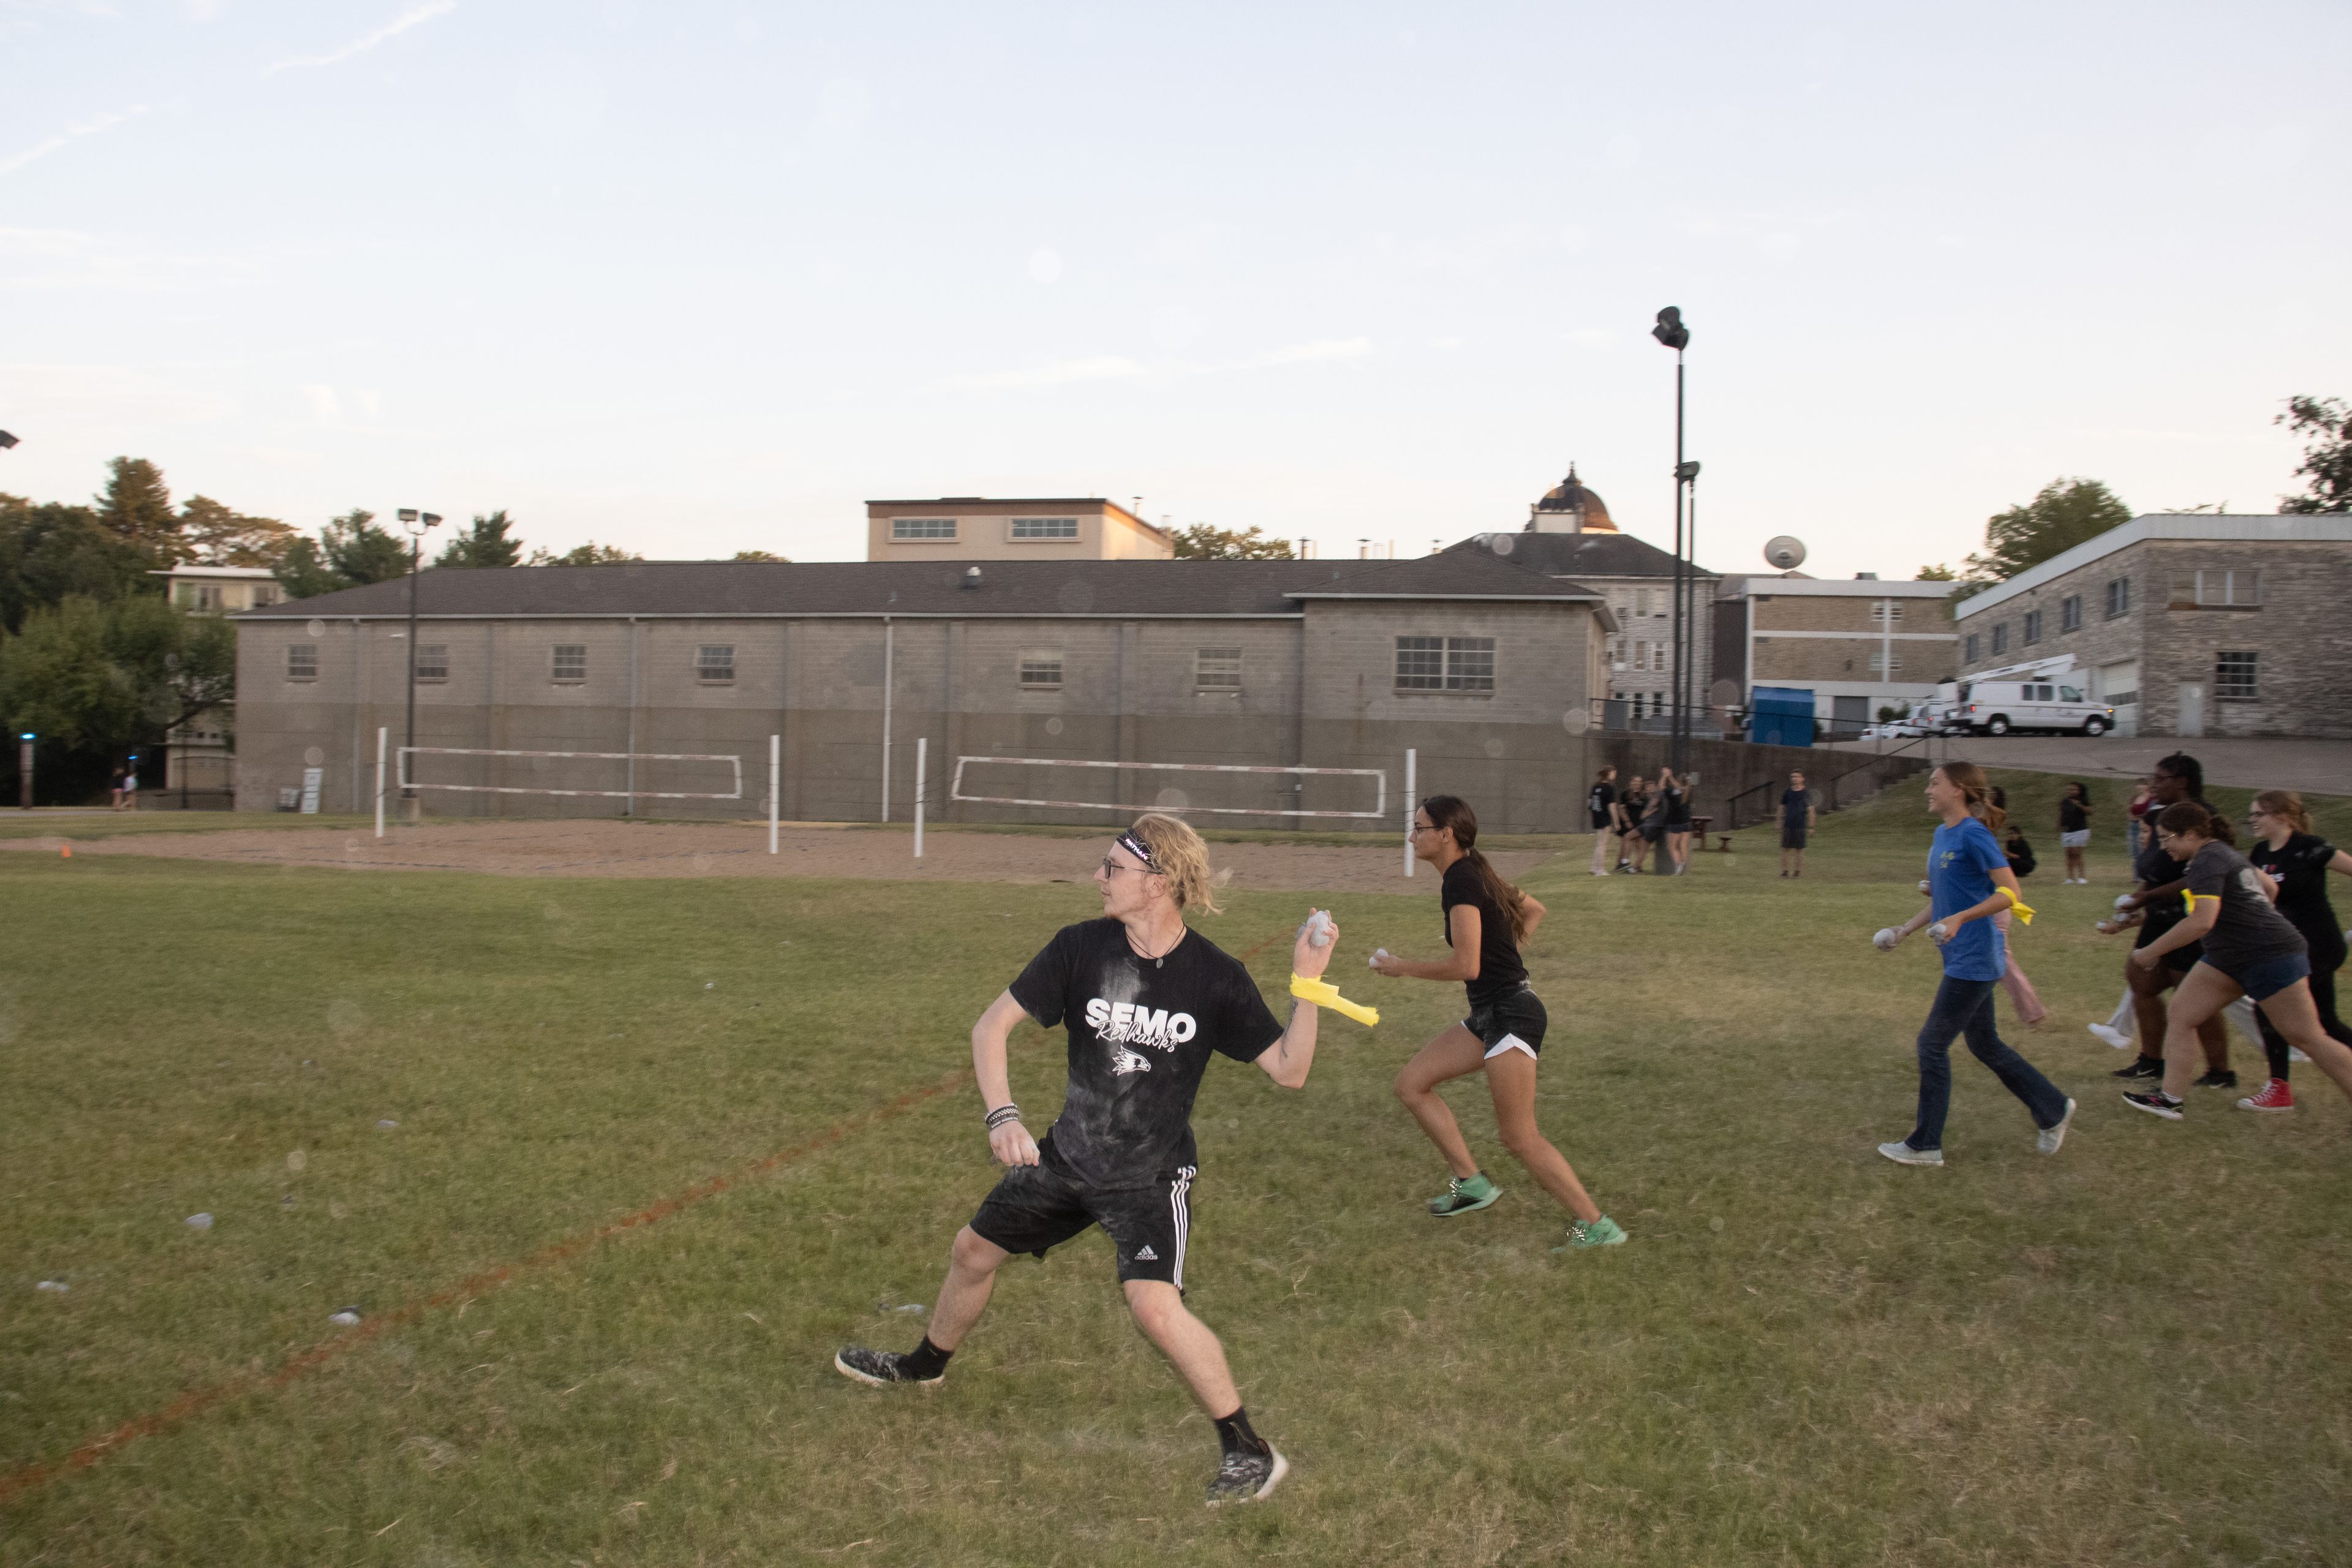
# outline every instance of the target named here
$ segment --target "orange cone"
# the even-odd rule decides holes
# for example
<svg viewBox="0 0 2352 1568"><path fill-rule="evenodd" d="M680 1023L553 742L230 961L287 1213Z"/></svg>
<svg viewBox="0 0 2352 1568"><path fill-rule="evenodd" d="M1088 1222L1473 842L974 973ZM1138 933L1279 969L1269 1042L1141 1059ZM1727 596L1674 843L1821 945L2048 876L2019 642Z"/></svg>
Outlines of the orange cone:
<svg viewBox="0 0 2352 1568"><path fill-rule="evenodd" d="M62 858L71 858L71 850L69 845L61 845L60 854Z"/></svg>

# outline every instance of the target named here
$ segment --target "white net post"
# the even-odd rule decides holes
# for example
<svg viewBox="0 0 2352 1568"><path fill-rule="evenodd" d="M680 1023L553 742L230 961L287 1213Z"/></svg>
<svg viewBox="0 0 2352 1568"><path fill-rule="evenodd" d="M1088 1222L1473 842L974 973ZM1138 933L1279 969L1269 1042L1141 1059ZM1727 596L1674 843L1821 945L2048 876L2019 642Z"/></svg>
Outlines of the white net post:
<svg viewBox="0 0 2352 1568"><path fill-rule="evenodd" d="M778 854L778 837L780 805L781 735L772 733L769 760L769 795L768 852L772 856Z"/></svg>
<svg viewBox="0 0 2352 1568"><path fill-rule="evenodd" d="M379 727L374 774L374 837L379 839L385 837L385 817L384 805L386 773L386 755L388 734L386 728Z"/></svg>
<svg viewBox="0 0 2352 1568"><path fill-rule="evenodd" d="M1405 826L1403 857L1403 874L1408 879L1414 877L1415 856L1412 831L1412 823L1416 809L1416 772L1417 750L1409 748L1405 754L1404 775L1404 809Z"/></svg>
<svg viewBox="0 0 2352 1568"><path fill-rule="evenodd" d="M916 763L913 858L919 859L923 855L923 841L927 774L927 737L919 737Z"/></svg>

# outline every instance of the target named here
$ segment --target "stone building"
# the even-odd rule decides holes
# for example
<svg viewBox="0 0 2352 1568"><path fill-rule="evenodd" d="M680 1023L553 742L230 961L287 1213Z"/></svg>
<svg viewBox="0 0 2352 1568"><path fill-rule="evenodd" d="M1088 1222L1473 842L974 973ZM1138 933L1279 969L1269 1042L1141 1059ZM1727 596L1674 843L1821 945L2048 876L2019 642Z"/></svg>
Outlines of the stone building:
<svg viewBox="0 0 2352 1568"><path fill-rule="evenodd" d="M2116 708L2119 734L2352 737L2352 516L2154 514L2135 519L1957 605L1960 674L2070 655L2085 677L2088 696Z"/></svg>
<svg viewBox="0 0 2352 1568"><path fill-rule="evenodd" d="M947 803L941 784L960 755L1378 769L1386 774L1391 819L1334 826L1394 827L1405 749L1418 750L1421 788L1465 794L1496 831L1574 828L1586 776L1585 721L1617 626L1601 594L1475 551L1391 562L1021 560L986 563L673 563L425 572L418 580L417 744L482 751L626 753L639 760L434 756L419 759L419 779L498 789L709 793L727 787L723 764L651 760L683 753L742 758L747 798L731 805L614 797L427 792L435 814L762 815L770 735L782 736L782 814L813 821L908 817L918 738L929 741L929 801L936 817L1049 821L1071 813ZM400 742L406 688L408 581L397 580L245 613L238 625L240 808L265 809L309 767L323 767L328 810L369 808L378 728ZM998 770L976 764L965 793L1151 805L1174 789L1194 804L1353 811L1372 804L1366 779L1303 775L1167 775L1072 770ZM1196 820L1268 826L1272 817L1202 816Z"/></svg>
<svg viewBox="0 0 2352 1568"><path fill-rule="evenodd" d="M1057 560L1165 560L1174 558L1171 536L1122 507L1100 498L993 500L961 496L926 500L871 500L866 503L868 562Z"/></svg>
<svg viewBox="0 0 2352 1568"><path fill-rule="evenodd" d="M1815 721L1826 737L1851 736L1875 721L1880 708L1907 705L1915 709L1958 669L1959 645L1953 620L1953 583L1819 579L1792 574L1723 578L1716 611L1714 668L1724 689L1716 695L1723 705L1753 708L1753 689L1759 685L1813 690Z"/></svg>
<svg viewBox="0 0 2352 1568"><path fill-rule="evenodd" d="M1675 556L1618 530L1601 498L1581 483L1572 464L1565 479L1530 506L1528 522L1519 531L1480 534L1450 547L1449 552L1482 551L1554 578L1583 584L1602 595L1620 627L1609 642L1606 697L1622 705L1618 710L1637 723L1666 714L1676 688L1672 608ZM1694 660L1693 702L1708 701L1717 574L1694 566L1691 602Z"/></svg>

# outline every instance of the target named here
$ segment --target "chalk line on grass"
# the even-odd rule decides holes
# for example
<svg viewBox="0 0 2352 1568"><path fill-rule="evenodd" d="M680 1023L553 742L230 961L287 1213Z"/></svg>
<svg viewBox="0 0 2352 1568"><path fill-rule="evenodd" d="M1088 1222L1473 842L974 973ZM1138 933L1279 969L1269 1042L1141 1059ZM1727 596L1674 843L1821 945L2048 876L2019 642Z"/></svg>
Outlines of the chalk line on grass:
<svg viewBox="0 0 2352 1568"><path fill-rule="evenodd" d="M910 1090L875 1109L846 1119L814 1137L757 1160L732 1174L714 1177L623 1218L546 1246L517 1262L481 1270L457 1284L364 1321L353 1330L293 1355L274 1372L247 1373L189 1392L160 1409L133 1418L57 1459L35 1462L0 1477L0 1505L37 1489L71 1471L89 1468L137 1440L156 1435L239 1396L284 1387L386 1331L507 1282L519 1274L562 1262L618 1234L660 1221L753 1178L837 1144L853 1133L878 1124L972 1081L972 1069L964 1067L925 1087Z"/></svg>

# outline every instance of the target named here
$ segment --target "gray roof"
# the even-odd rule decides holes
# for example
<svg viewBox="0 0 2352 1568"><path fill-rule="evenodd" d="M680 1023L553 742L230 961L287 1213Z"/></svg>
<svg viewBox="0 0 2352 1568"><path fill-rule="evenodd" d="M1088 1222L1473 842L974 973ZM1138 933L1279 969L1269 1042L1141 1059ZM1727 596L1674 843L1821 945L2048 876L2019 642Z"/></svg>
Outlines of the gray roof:
<svg viewBox="0 0 2352 1568"><path fill-rule="evenodd" d="M1580 579L1614 577L1672 577L1675 566L1674 554L1622 532L1555 533L1517 531L1476 535L1447 548L1445 553L1487 553L1506 556L1512 563L1549 576ZM1700 576L1717 575L1699 567Z"/></svg>
<svg viewBox="0 0 2352 1568"><path fill-rule="evenodd" d="M1600 602L1603 596L1580 584L1538 574L1484 552L1448 553L1398 561L1087 561L807 563L669 562L493 569L427 569L415 581L420 615L432 617L776 616L1270 616L1302 615L1304 598ZM407 615L410 580L401 578L245 612L236 619L383 618ZM978 587L964 586L971 564L981 569Z"/></svg>

